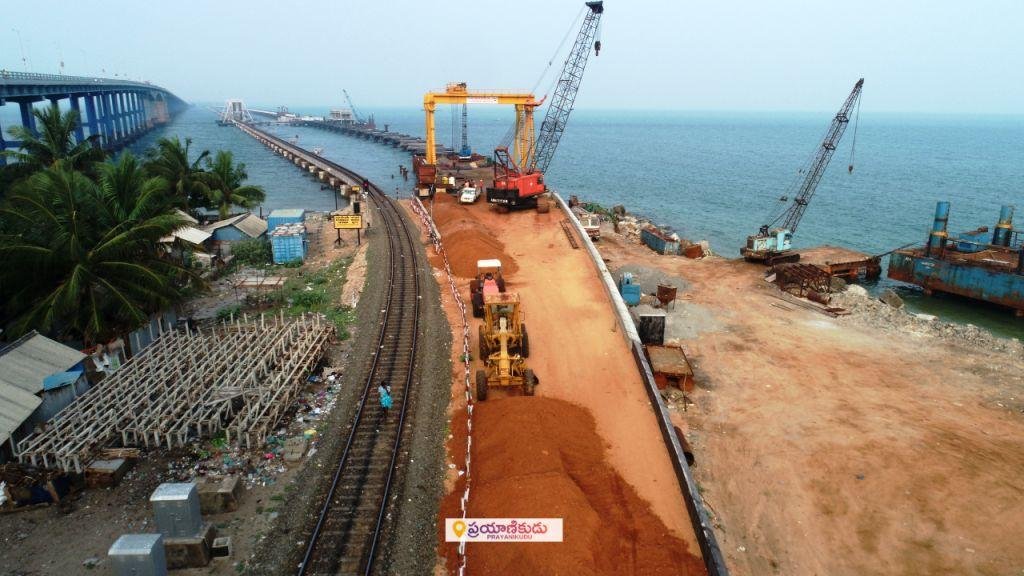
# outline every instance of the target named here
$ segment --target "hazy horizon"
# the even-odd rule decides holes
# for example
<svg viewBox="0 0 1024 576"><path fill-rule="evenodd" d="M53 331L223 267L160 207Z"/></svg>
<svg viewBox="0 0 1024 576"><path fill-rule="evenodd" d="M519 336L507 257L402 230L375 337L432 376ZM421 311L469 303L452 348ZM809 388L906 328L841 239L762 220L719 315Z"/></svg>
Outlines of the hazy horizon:
<svg viewBox="0 0 1024 576"><path fill-rule="evenodd" d="M270 1L207 3L185 0L172 12L161 6L115 0L108 2L85 1L43 13L37 6L21 4L4 7L6 25L0 31L0 68L77 75L125 76L153 81L191 102L216 103L232 97L254 102L277 102L297 107L342 105L341 89L348 89L358 108L416 107L426 90L442 88L449 81L468 81L471 88L530 89L546 70L534 93L545 95L571 41L584 2L527 0L515 4L454 2L442 7L405 0L390 3L297 1L284 10ZM663 1L629 2L605 1L600 57L591 57L577 103L578 109L719 112L814 112L834 110L859 76L866 78L862 108L875 112L970 115L1019 115L1024 93L1024 75L1015 72L1024 56L1017 29L1024 18L1024 3L998 0L979 5L921 0L894 3L872 0L856 5L811 4L798 0L763 3L731 1L712 5ZM546 65L564 37L565 45L550 68ZM121 30L110 30L113 14L115 23L132 23Z"/></svg>

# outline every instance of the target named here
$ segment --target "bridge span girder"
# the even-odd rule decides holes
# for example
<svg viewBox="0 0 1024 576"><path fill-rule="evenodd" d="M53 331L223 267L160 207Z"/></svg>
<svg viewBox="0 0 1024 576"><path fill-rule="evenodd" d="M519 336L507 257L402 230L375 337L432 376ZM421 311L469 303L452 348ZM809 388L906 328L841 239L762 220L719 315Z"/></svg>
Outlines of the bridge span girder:
<svg viewBox="0 0 1024 576"><path fill-rule="evenodd" d="M123 147L154 127L168 121L187 107L185 102L166 89L149 83L105 78L93 78L0 71L0 106L10 103L19 105L21 124L36 134L35 118L32 114L33 103L49 100L52 105L58 105L63 100L69 100L70 108L79 112L80 121L75 131L76 140L80 142L90 138L97 138L102 147L112 150ZM0 126L0 151L20 147L22 143L5 139L3 134L7 127ZM0 165L6 164L6 158L0 154ZM81 113L84 100L85 115Z"/></svg>

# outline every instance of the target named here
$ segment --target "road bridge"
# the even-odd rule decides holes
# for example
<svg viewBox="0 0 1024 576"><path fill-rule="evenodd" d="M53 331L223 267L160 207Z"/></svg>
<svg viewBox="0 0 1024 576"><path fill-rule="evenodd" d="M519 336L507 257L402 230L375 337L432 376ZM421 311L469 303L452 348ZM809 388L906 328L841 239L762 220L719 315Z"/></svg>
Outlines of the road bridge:
<svg viewBox="0 0 1024 576"><path fill-rule="evenodd" d="M146 82L94 77L86 77L5 71L0 71L0 107L12 103L19 105L21 124L36 133L37 128L32 112L34 103L47 100L56 105L67 99L70 108L79 112L81 121L74 132L78 142L95 137L104 149L116 150L130 143L154 127L165 123L188 106L184 101L165 88ZM0 126L0 150L19 148L21 141L4 139L5 126ZM7 161L0 155L0 166Z"/></svg>

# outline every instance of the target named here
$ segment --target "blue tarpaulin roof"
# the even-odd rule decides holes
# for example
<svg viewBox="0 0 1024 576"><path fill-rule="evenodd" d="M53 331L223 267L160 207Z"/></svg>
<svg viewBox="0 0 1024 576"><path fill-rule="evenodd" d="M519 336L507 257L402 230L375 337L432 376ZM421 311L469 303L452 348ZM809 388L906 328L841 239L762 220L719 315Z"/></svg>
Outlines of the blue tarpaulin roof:
<svg viewBox="0 0 1024 576"><path fill-rule="evenodd" d="M71 384L77 380L83 372L79 370L77 371L73 371L59 372L46 377L43 382L43 390L51 390Z"/></svg>

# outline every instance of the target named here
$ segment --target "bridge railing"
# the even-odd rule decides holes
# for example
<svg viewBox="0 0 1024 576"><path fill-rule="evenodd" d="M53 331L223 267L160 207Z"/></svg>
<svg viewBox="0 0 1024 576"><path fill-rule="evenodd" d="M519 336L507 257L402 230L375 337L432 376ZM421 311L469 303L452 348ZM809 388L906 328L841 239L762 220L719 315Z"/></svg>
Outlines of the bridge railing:
<svg viewBox="0 0 1024 576"><path fill-rule="evenodd" d="M74 76L66 75L38 73L10 71L8 70L0 70L0 81L14 80L25 81L48 81L71 82L99 83L128 84L150 86L154 86L150 83L124 79Z"/></svg>

